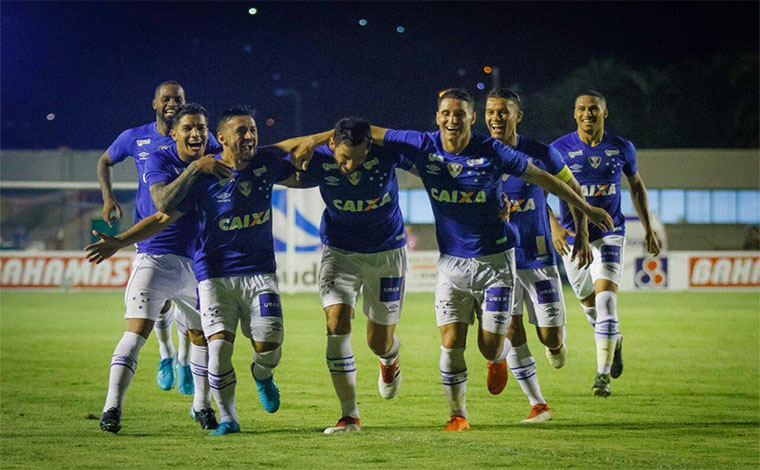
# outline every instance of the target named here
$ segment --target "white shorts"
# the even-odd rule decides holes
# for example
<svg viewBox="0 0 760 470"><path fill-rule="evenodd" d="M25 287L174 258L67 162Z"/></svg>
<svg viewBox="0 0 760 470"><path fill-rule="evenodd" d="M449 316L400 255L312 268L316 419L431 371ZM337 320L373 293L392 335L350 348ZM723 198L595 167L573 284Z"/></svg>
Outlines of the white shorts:
<svg viewBox="0 0 760 470"><path fill-rule="evenodd" d="M589 268L578 269L576 261L571 263L569 254L562 257L566 272L569 280L577 298L582 300L594 294L594 282L598 279L604 279L609 280L619 285L623 269L623 254L625 242L625 237L621 235L608 235L600 239L594 241L590 244L594 260Z"/></svg>
<svg viewBox="0 0 760 470"><path fill-rule="evenodd" d="M483 330L498 334L506 333L510 320L510 315L514 308L514 297L513 292L515 267L514 248L504 252L476 258L463 258L442 254L437 263L437 282L435 294L435 305L437 325L441 326L453 323L464 323L473 324L477 315Z"/></svg>
<svg viewBox="0 0 760 470"><path fill-rule="evenodd" d="M196 309L197 301L196 280L192 268L192 261L188 258L170 254L155 255L144 253L140 253L135 256L125 294L126 318L141 318L157 321L160 313L167 301L171 300L176 307L175 318L180 320L187 328L201 330L201 322L199 314Z"/></svg>
<svg viewBox="0 0 760 470"><path fill-rule="evenodd" d="M523 315L523 304L528 312L529 323L541 327L560 327L565 325L565 307L562 292L562 284L557 266L548 266L540 268L517 270L517 280L514 291L515 303L512 315Z"/></svg>
<svg viewBox="0 0 760 470"><path fill-rule="evenodd" d="M235 334L239 320L243 335L258 342L282 343L284 330L280 295L275 275L270 273L244 276L205 279L198 284L203 330L206 337L225 331Z"/></svg>
<svg viewBox="0 0 760 470"><path fill-rule="evenodd" d="M383 325L395 325L399 322L405 291L405 277L407 265L406 247L375 253L358 253L332 248L328 246L322 252L319 280L320 295L323 308L337 304L345 304L355 307L360 290L363 296L363 312L372 322Z"/></svg>

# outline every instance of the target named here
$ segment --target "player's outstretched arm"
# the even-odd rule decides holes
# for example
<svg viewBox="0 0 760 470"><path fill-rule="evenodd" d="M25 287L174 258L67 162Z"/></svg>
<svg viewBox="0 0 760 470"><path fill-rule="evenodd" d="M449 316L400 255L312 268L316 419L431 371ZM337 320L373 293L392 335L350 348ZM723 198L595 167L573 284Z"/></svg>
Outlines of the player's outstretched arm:
<svg viewBox="0 0 760 470"><path fill-rule="evenodd" d="M122 214L122 210L114 196L112 188L112 168L115 164L106 150L97 161L97 176L102 195L103 203L102 212L103 220L111 227L113 221L121 219Z"/></svg>
<svg viewBox="0 0 760 470"><path fill-rule="evenodd" d="M651 226L650 213L649 213L647 193L646 188L640 175L637 171L634 175L627 177L631 191L631 196L634 207L639 218L645 230L645 240L647 251L656 257L660 252L660 243L656 233Z"/></svg>
<svg viewBox="0 0 760 470"><path fill-rule="evenodd" d="M372 143L375 145L382 146L384 145L385 137L389 129L372 125L371 128Z"/></svg>
<svg viewBox="0 0 760 470"><path fill-rule="evenodd" d="M330 130L315 134L287 139L271 145L291 154L291 163L295 166L297 170L302 171L306 169L317 147L327 144L330 138L333 134L333 130Z"/></svg>
<svg viewBox="0 0 760 470"><path fill-rule="evenodd" d="M155 235L179 218L182 214L177 211L172 211L171 214L167 214L158 212L142 220L126 231L114 237L93 230L93 235L100 237L100 241L87 245L84 249L87 253L87 257L89 262L97 264L112 256L122 248L151 237Z"/></svg>
<svg viewBox="0 0 760 470"><path fill-rule="evenodd" d="M559 179L529 163L528 163L524 173L520 177L527 182L535 184L565 200L570 205L578 208L596 225L606 231L610 231L614 228L614 224L609 214L603 209L589 205L582 196L580 196L570 189L570 187Z"/></svg>
<svg viewBox="0 0 760 470"><path fill-rule="evenodd" d="M591 251L588 239L588 228L586 216L577 207L571 206L571 212L576 230L574 242L571 254L571 261L577 260L580 269L590 266L593 260L593 255ZM567 176L561 179L578 195L583 198L582 190L580 185L567 168Z"/></svg>
<svg viewBox="0 0 760 470"><path fill-rule="evenodd" d="M210 156L204 156L190 163L188 167L174 180L167 184L162 182L156 183L150 186L150 194L155 206L158 211L167 213L175 209L186 196L195 181L203 173L213 175L220 179L224 179L232 177L232 173L231 169L219 160Z"/></svg>

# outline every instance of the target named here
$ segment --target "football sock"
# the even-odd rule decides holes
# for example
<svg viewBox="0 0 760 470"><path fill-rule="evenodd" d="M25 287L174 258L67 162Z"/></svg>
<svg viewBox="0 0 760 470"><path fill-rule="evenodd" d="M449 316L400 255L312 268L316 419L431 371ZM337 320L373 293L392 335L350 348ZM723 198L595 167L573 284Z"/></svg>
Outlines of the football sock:
<svg viewBox="0 0 760 470"><path fill-rule="evenodd" d="M357 403L356 384L356 366L351 346L349 334L342 335L327 335L326 358L327 366L330 372L333 385L341 405L341 417L350 416L356 418L360 417Z"/></svg>
<svg viewBox="0 0 760 470"><path fill-rule="evenodd" d="M597 316L597 312L596 307L589 307L582 305L582 307L585 313L588 322L594 329L595 325Z"/></svg>
<svg viewBox="0 0 760 470"><path fill-rule="evenodd" d="M379 356L380 362L387 366L392 364L398 355L400 347L400 341L398 337L394 333L394 340L392 345L389 351L383 356Z"/></svg>
<svg viewBox="0 0 760 470"><path fill-rule="evenodd" d="M467 418L466 401L466 393L467 369L464 354L465 348L445 348L441 345L441 352L439 362L440 370L445 393L451 409L451 415L459 415Z"/></svg>
<svg viewBox="0 0 760 470"><path fill-rule="evenodd" d="M191 355L192 344L189 339L189 335L185 334L178 330L178 339L177 358L179 365L185 366L189 365L189 361L192 360Z"/></svg>
<svg viewBox="0 0 760 470"><path fill-rule="evenodd" d="M197 411L211 407L209 386L208 383L208 348L191 344L190 349L190 363L194 386L193 408Z"/></svg>
<svg viewBox="0 0 760 470"><path fill-rule="evenodd" d="M504 335L504 340L500 351L492 361L492 362L497 363L504 361L507 357L512 347L511 341Z"/></svg>
<svg viewBox="0 0 760 470"><path fill-rule="evenodd" d="M103 412L114 407L120 409L124 395L131 382L136 371L138 360L138 355L140 350L147 340L140 335L130 332L125 332L116 347L112 356L109 375L109 383L106 401Z"/></svg>
<svg viewBox="0 0 760 470"><path fill-rule="evenodd" d="M238 419L236 414L235 399L236 375L232 363L233 343L223 340L214 340L209 342L208 347L208 377L212 395L217 404L220 415L220 422L232 421L237 423Z"/></svg>
<svg viewBox="0 0 760 470"><path fill-rule="evenodd" d="M158 340L160 358L163 359L174 357L176 353L171 337L172 309L168 310L170 311L161 314L155 323L154 328L155 333Z"/></svg>
<svg viewBox="0 0 760 470"><path fill-rule="evenodd" d="M616 293L607 291L596 294L596 308L597 312L595 328L595 338L597 350L597 372L603 374L609 374L614 355L617 339L619 333L616 306Z"/></svg>
<svg viewBox="0 0 760 470"><path fill-rule="evenodd" d="M542 395L537 377L535 361L526 343L512 348L507 356L507 361L510 369L517 380L523 392L529 399L531 406L541 403L547 403Z"/></svg>
<svg viewBox="0 0 760 470"><path fill-rule="evenodd" d="M282 352L282 348L279 346L272 350L264 352L258 352L254 351L252 358L253 363L252 372L254 378L260 381L270 378L273 374L273 369L280 363Z"/></svg>

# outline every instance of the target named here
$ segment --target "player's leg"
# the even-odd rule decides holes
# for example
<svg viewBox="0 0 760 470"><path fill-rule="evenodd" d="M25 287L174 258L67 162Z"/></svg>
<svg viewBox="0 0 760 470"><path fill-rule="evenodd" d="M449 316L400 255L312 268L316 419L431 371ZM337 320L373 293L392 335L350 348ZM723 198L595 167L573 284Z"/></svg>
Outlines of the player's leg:
<svg viewBox="0 0 760 470"><path fill-rule="evenodd" d="M591 245L594 253L594 261L591 267L591 275L594 280L596 313L595 332L595 338L597 349L597 374L593 388L594 395L606 397L611 394L609 383L618 343L623 344L617 339L620 337L617 310L617 288L622 272L622 260L624 241L624 237L616 235L611 235L596 241ZM618 352L619 362L616 377L622 372L622 348Z"/></svg>
<svg viewBox="0 0 760 470"><path fill-rule="evenodd" d="M522 320L522 316L525 293L518 279L513 292L514 301L512 303L513 307L509 324L507 331L507 338L514 349L518 345L528 345ZM490 393L495 395L501 393L507 384L508 378L507 368L509 364L506 360L499 362L488 361L487 366L487 387ZM507 354L507 359L511 352Z"/></svg>
<svg viewBox="0 0 760 470"><path fill-rule="evenodd" d="M125 311L126 325L125 332L116 347L112 356L109 374L109 385L100 426L102 430L117 433L121 428L121 411L123 398L136 372L139 352L145 343L168 297L158 289L167 284L166 270L161 267L167 261L139 253L135 259L125 293Z"/></svg>
<svg viewBox="0 0 760 470"><path fill-rule="evenodd" d="M236 374L232 363L235 335L237 328L239 306L237 300L232 278L215 278L202 281L198 284L203 332L208 341L208 362L207 371L209 388L219 410L219 428L210 434L217 435L240 432L235 402Z"/></svg>
<svg viewBox="0 0 760 470"><path fill-rule="evenodd" d="M187 325L183 321L183 314L179 308L175 306L173 310L174 316L174 321L177 331L178 338L177 359L177 386L179 393L186 395L192 395L194 392L194 384L191 367L192 344L194 344L190 338ZM193 282L193 291L195 291L196 282ZM200 332L202 336L202 327L199 327ZM198 298L196 293L195 298Z"/></svg>
<svg viewBox="0 0 760 470"><path fill-rule="evenodd" d="M528 306L530 323L535 326L539 338L546 349L546 355L552 367L558 368L564 367L567 351L565 340L566 333L565 328L566 320L565 307L560 276L556 266L547 266L540 268L526 270L520 278L529 298Z"/></svg>
<svg viewBox="0 0 760 470"><path fill-rule="evenodd" d="M398 393L402 380L399 351L401 342L395 332L402 310L405 291L406 247L362 256L367 261L362 264L362 278L363 310L368 319L367 326L367 341L370 348L379 358L378 390L383 398L391 399Z"/></svg>
<svg viewBox="0 0 760 470"><path fill-rule="evenodd" d="M326 347L325 354L327 367L341 408L341 413L336 425L327 428L323 431L327 434L357 431L361 430L356 387L356 364L351 343L351 323L354 313L354 309L361 284L360 277L361 271L355 260L356 256L326 246L322 254L319 276L320 299L325 313L326 325Z"/></svg>
<svg viewBox="0 0 760 470"><path fill-rule="evenodd" d="M267 413L274 413L280 408L280 393L273 376L273 371L280 364L282 353L281 346L284 336L282 306L275 274L262 274L237 278L239 282L238 297L241 301L242 313L241 329L244 335L250 338L254 349L250 369L256 385L261 405Z"/></svg>
<svg viewBox="0 0 760 470"><path fill-rule="evenodd" d="M477 309L480 319L480 330L478 336L479 349L482 355L492 363L500 363L506 360L507 355L511 348L511 344L506 334L509 326L511 316L515 308L515 298L514 291L516 271L514 257L514 248L505 252L482 257L473 260L475 268L473 287L474 294L479 303Z"/></svg>
<svg viewBox="0 0 760 470"><path fill-rule="evenodd" d="M176 382L177 362L176 355L176 351L171 338L171 328L173 316L173 306L171 301L167 301L160 313L159 317L155 323L154 328L155 334L158 341L160 359L158 364L156 380L158 387L162 390L167 391L173 389Z"/></svg>

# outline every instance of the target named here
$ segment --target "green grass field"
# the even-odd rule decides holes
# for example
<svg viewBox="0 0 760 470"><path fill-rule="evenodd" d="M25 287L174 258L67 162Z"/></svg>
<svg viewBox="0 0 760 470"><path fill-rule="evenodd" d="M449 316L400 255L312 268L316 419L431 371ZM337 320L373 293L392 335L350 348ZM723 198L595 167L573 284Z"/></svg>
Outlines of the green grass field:
<svg viewBox="0 0 760 470"><path fill-rule="evenodd" d="M620 293L621 330L625 333L625 374L612 384L613 395L608 399L592 397L590 388L596 367L592 331L567 290L570 356L564 369L551 369L534 334L529 335L544 394L554 410L554 421L538 425L520 425L530 407L513 377L502 395L490 396L485 387L485 361L478 353L473 328L467 353L469 370L468 397L471 431L457 434L441 432L449 413L438 373L439 338L434 322L432 294L408 294L401 322L403 386L398 397L386 402L377 394L377 361L364 343L364 316L355 319L353 343L357 362L363 433L326 436L320 430L336 421L340 412L324 361L324 321L316 295L285 295L286 335L283 360L275 374L284 400L279 412L270 416L261 409L249 371L251 345L241 337L236 345L237 402L242 434L208 438L188 416L191 398L159 390L154 382L158 353L154 337L142 349L138 371L124 403L123 430L117 435L102 432L97 426L106 392L110 357L123 329L121 293L0 293L0 468L178 468L207 466L211 468L500 468L760 468L760 295L748 293Z"/></svg>

